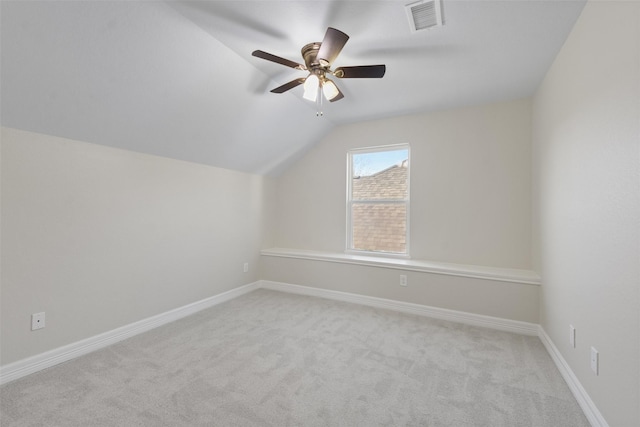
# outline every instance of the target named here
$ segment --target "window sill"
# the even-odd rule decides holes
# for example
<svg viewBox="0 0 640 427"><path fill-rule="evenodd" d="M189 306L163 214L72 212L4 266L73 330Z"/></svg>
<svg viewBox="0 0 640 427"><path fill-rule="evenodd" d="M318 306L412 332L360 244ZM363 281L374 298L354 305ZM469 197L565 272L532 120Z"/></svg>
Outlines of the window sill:
<svg viewBox="0 0 640 427"><path fill-rule="evenodd" d="M320 261L378 267L389 268L403 270L474 278L534 285L540 285L541 279L534 271L526 270L469 265L407 259L389 258L373 256L356 255L347 253L327 252L282 248L261 249L261 255L271 257L278 257Z"/></svg>

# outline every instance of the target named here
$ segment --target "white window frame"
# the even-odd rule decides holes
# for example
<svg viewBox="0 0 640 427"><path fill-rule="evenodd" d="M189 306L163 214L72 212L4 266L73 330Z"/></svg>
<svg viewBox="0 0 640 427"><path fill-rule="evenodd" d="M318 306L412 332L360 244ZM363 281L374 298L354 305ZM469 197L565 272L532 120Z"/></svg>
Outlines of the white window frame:
<svg viewBox="0 0 640 427"><path fill-rule="evenodd" d="M410 258L410 191L411 151L409 143L398 144L352 149L347 152L347 180L346 203L346 246L345 253L360 255L396 258ZM382 199L370 201L366 203L401 203L406 205L405 253L401 253L380 251L370 251L353 249L352 204L353 206L352 193L353 161L353 155L389 151L402 150L407 149L407 168L407 196L405 200L393 199ZM358 200L357 203L362 203L362 200Z"/></svg>

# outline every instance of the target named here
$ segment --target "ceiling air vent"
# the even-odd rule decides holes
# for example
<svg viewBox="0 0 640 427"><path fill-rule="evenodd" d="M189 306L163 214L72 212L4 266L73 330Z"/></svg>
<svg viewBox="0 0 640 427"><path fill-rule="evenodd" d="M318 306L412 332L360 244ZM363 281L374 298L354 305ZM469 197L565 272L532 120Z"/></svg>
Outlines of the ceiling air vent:
<svg viewBox="0 0 640 427"><path fill-rule="evenodd" d="M411 32L415 32L425 30L443 25L441 0L423 0L406 5L406 9L409 20Z"/></svg>

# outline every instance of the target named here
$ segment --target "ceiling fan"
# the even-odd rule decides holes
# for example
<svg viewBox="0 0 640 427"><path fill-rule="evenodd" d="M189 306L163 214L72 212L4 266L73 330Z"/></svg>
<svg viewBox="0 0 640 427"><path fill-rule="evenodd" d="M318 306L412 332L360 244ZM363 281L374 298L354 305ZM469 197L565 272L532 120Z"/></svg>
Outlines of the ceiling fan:
<svg viewBox="0 0 640 427"><path fill-rule="evenodd" d="M298 78L271 90L272 93L283 93L304 83L304 98L313 101L320 101L319 92L321 91L326 99L332 102L341 100L344 96L334 82L328 77L329 75L339 78L382 78L386 70L386 65L371 65L339 67L333 70L331 68L332 64L343 48L349 38L347 34L334 28L328 27L322 42L308 43L301 50L305 65L260 50L256 50L251 54L256 57L270 61L296 69L309 72L308 77Z"/></svg>

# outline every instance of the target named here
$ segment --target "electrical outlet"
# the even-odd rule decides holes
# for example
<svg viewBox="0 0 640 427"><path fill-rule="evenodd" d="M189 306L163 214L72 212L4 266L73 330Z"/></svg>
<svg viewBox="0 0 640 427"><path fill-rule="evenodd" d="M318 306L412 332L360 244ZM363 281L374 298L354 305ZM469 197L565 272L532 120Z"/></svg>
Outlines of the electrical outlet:
<svg viewBox="0 0 640 427"><path fill-rule="evenodd" d="M590 357L592 371L597 375L599 375L599 352L593 347L591 347L591 359Z"/></svg>
<svg viewBox="0 0 640 427"><path fill-rule="evenodd" d="M39 313L35 313L31 315L31 331L41 329L45 327L45 312L41 312Z"/></svg>
<svg viewBox="0 0 640 427"><path fill-rule="evenodd" d="M243 272L246 273L249 271L249 263L247 262L245 262L243 266Z"/></svg>
<svg viewBox="0 0 640 427"><path fill-rule="evenodd" d="M407 286L407 275L400 275L400 286Z"/></svg>
<svg viewBox="0 0 640 427"><path fill-rule="evenodd" d="M575 338L576 333L575 328L573 325L569 325L569 339L571 347L574 348L576 347Z"/></svg>

